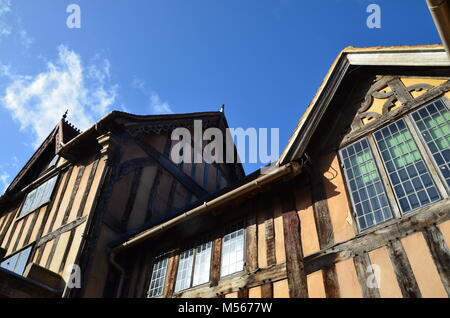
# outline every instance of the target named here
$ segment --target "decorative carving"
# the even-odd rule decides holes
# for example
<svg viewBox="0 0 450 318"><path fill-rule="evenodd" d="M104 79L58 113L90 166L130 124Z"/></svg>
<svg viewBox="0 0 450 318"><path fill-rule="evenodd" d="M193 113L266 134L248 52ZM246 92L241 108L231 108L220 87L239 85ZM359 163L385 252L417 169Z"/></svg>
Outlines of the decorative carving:
<svg viewBox="0 0 450 318"><path fill-rule="evenodd" d="M416 92L422 92L420 91L425 90L427 91L434 87L435 86L433 86L429 84L423 83L419 83L421 84L416 84L406 87L406 90L411 93L411 92L415 91Z"/></svg>
<svg viewBox="0 0 450 318"><path fill-rule="evenodd" d="M354 125L356 128L366 124L371 121L379 119L389 113L395 106L402 107L414 99L412 92L419 92L426 90L427 92L435 86L427 83L419 83L406 87L399 77L387 76L377 77L377 81L372 86L367 93L363 102L358 110L357 119L361 124Z"/></svg>
<svg viewBox="0 0 450 318"><path fill-rule="evenodd" d="M100 152L104 158L105 161L108 161L111 157L118 145L118 143L113 136L109 133L103 135L98 137L97 140L101 148Z"/></svg>
<svg viewBox="0 0 450 318"><path fill-rule="evenodd" d="M194 126L194 119L184 119L182 120L172 120L146 123L129 126L126 127L127 131L134 137L138 137L145 134L160 134L170 132L177 128L182 127L189 129L192 129ZM204 128L217 127L217 118L209 119L201 118L197 118L202 121L202 127Z"/></svg>

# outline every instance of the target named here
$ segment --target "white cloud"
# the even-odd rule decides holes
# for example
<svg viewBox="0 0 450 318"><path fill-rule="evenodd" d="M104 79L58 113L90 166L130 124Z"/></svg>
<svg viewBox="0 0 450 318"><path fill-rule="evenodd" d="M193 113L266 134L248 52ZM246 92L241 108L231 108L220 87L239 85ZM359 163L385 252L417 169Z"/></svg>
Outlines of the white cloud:
<svg viewBox="0 0 450 318"><path fill-rule="evenodd" d="M11 41L11 38L16 41L26 49L28 49L34 41L23 27L22 21L19 16L14 18L9 14L12 12L11 7L11 0L0 0L0 38L8 36L8 41Z"/></svg>
<svg viewBox="0 0 450 318"><path fill-rule="evenodd" d="M69 109L69 120L81 129L86 129L97 119L111 110L117 95L118 86L110 84L110 63L106 58L97 64L84 67L80 55L62 45L58 48L58 57L56 61L47 63L46 70L34 76L12 74L8 67L0 67L0 71L9 77L11 81L7 87L0 101L5 108L10 111L13 118L18 121L22 130L33 132L33 146L37 147L49 133L60 119L65 110Z"/></svg>
<svg viewBox="0 0 450 318"><path fill-rule="evenodd" d="M145 83L142 79L135 77L131 84L132 87L141 91L145 95L149 98L149 102L150 110L152 114L172 114L173 112L170 103L166 101L162 101L158 93L154 91L147 89Z"/></svg>
<svg viewBox="0 0 450 318"><path fill-rule="evenodd" d="M0 0L0 16L5 15L3 14L7 13L11 11L11 1L9 0Z"/></svg>
<svg viewBox="0 0 450 318"><path fill-rule="evenodd" d="M18 31L19 37L21 43L25 48L29 48L34 41L28 34L24 29L22 29Z"/></svg>
<svg viewBox="0 0 450 318"><path fill-rule="evenodd" d="M0 195L5 192L10 183L10 175L8 173L4 172L0 172Z"/></svg>
<svg viewBox="0 0 450 318"><path fill-rule="evenodd" d="M159 114L168 114L173 113L173 112L169 103L161 100L159 95L156 93L152 93L150 97L150 106L153 112Z"/></svg>

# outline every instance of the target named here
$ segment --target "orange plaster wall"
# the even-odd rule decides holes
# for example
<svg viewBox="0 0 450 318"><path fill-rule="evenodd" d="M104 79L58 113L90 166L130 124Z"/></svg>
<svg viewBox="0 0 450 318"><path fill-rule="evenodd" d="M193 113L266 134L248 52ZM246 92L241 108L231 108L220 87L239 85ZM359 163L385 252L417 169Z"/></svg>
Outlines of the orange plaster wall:
<svg viewBox="0 0 450 318"><path fill-rule="evenodd" d="M325 288L324 285L323 278L323 274L322 270L320 270L310 274L307 276L308 296L310 298L326 298Z"/></svg>
<svg viewBox="0 0 450 318"><path fill-rule="evenodd" d="M273 298L289 298L289 293L288 280L286 279L279 281L273 283Z"/></svg>
<svg viewBox="0 0 450 318"><path fill-rule="evenodd" d="M423 297L430 297L434 298L439 297L448 297L440 279L440 277L422 233L416 233L401 240L401 242L405 250L413 271L415 277Z"/></svg>
<svg viewBox="0 0 450 318"><path fill-rule="evenodd" d="M362 296L361 287L359 283L354 265L353 259L349 259L344 261L343 261L336 264L336 270L339 284L340 294L340 298L361 298Z"/></svg>
<svg viewBox="0 0 450 318"><path fill-rule="evenodd" d="M352 224L353 220L351 214L350 203L347 198L346 186L343 178L337 155L334 152L323 157L322 160L321 165L324 177L323 182L329 210L334 233L335 241L336 243L345 241L354 237L355 235L355 231Z"/></svg>
<svg viewBox="0 0 450 318"><path fill-rule="evenodd" d="M320 250L319 242L318 237L315 220L314 213L311 200L311 193L310 188L305 186L306 187L299 188L295 190L296 202L296 206L298 213L301 225L301 236L303 252L304 256L312 254Z"/></svg>
<svg viewBox="0 0 450 318"><path fill-rule="evenodd" d="M373 266L375 271L379 270L379 278L377 279L380 295L383 298L403 298L392 264L390 260L388 252L386 247L382 247L369 252L369 257ZM380 266L377 270L376 266Z"/></svg>

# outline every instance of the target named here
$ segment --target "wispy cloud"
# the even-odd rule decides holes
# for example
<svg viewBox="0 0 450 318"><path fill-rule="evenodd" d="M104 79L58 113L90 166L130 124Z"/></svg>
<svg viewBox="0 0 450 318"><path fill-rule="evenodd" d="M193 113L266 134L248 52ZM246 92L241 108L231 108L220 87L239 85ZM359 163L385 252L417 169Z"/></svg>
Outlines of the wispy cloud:
<svg viewBox="0 0 450 318"><path fill-rule="evenodd" d="M4 94L0 96L0 102L11 114L14 119L19 123L22 130L31 131L33 138L33 146L38 146L60 119L65 110L69 109L69 119L81 129L87 129L95 120L111 110L117 96L118 86L110 83L110 63L107 59L95 58L94 63L87 66L83 65L81 57L77 53L62 44L58 49L58 56L56 60L47 62L46 69L37 75L21 75L13 74L9 66L0 66L0 73L10 79Z"/></svg>
<svg viewBox="0 0 450 318"><path fill-rule="evenodd" d="M9 185L10 183L10 176L7 172L1 171L0 172L0 195L3 194Z"/></svg>
<svg viewBox="0 0 450 318"><path fill-rule="evenodd" d="M11 1L9 0L0 0L0 16L5 15L3 14L7 13L11 11Z"/></svg>
<svg viewBox="0 0 450 318"><path fill-rule="evenodd" d="M12 30L11 26L7 23L6 24L4 16L10 12L11 10L11 4L10 0L0 0L0 38L2 37L11 35L12 31Z"/></svg>
<svg viewBox="0 0 450 318"><path fill-rule="evenodd" d="M132 80L131 86L136 89L137 89L143 93L148 98L150 110L152 114L169 114L173 113L172 107L169 102L163 101L158 93L154 91L147 88L143 80L136 77Z"/></svg>
<svg viewBox="0 0 450 318"><path fill-rule="evenodd" d="M9 42L11 40L9 37L12 36L14 40L18 41L24 48L28 49L34 41L29 35L23 26L22 20L18 17L13 18L11 15L12 9L11 0L0 0L0 40L2 40L2 37L8 37Z"/></svg>

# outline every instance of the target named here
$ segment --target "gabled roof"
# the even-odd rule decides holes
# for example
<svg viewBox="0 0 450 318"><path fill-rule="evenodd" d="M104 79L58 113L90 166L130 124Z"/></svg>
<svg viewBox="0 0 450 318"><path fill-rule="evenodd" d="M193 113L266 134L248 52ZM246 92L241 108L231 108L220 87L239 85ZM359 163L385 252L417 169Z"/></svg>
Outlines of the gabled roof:
<svg viewBox="0 0 450 318"><path fill-rule="evenodd" d="M96 138L114 129L115 125L119 125L130 130L141 124L151 125L173 129L177 127L185 127L187 121L192 122L197 119L201 119L207 122L212 121L219 125L216 127L229 128L224 112L219 111L207 112L200 112L177 114L149 115L137 115L119 111L112 111L106 115L84 132L73 139L65 145L59 152L61 156L69 160L75 160L86 148L95 147L99 147ZM246 176L241 163L234 165L239 176ZM237 152L235 147L235 154Z"/></svg>
<svg viewBox="0 0 450 318"><path fill-rule="evenodd" d="M298 124L279 160L277 165L282 165L302 157L307 145L325 112L328 106L340 84L344 79L355 67L370 66L437 66L450 66L450 62L442 45L436 44L434 45L398 46L382 47L368 47L364 48L348 47L341 51L332 65L319 88Z"/></svg>
<svg viewBox="0 0 450 318"><path fill-rule="evenodd" d="M84 132L69 142L60 150L60 154L67 159L74 158L83 145L91 145L96 144L96 138L108 132L115 124L119 123L126 126L130 123L140 123L163 122L170 123L179 120L213 118L217 119L219 121L223 121L226 127L228 127L224 114L221 112L200 112L180 114L147 115L137 115L119 111L112 111L100 119L92 126Z"/></svg>
<svg viewBox="0 0 450 318"><path fill-rule="evenodd" d="M64 115L60 122L59 122L42 143L24 166L19 172L8 187L4 193L7 194L23 188L36 179L44 167L58 152L62 148L63 144L68 142L81 132L66 120Z"/></svg>
<svg viewBox="0 0 450 318"><path fill-rule="evenodd" d="M442 66L449 67L450 63L442 45L422 45L416 46L374 47L363 48L347 47L341 52L335 60L322 83L298 124L286 147L271 174L283 177L283 170L288 171L295 161L303 156L303 153L341 83L351 71L358 67L367 66ZM207 213L228 203L227 198L233 193L233 200L247 193L240 188L260 188L260 179L266 177L257 171L236 184L229 187L223 192L218 193L200 206L190 207L180 215L158 224L148 224L143 228L127 233L117 241L111 243L111 247L117 250L129 247L156 235L172 227L180 224L201 213ZM301 171L301 167L291 171ZM275 176L271 181L276 180Z"/></svg>

